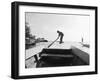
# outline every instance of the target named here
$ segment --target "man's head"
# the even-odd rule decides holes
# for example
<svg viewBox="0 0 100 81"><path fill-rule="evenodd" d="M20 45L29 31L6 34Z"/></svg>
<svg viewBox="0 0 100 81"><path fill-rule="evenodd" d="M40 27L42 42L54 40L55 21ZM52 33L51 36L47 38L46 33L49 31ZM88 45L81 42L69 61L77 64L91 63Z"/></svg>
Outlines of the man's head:
<svg viewBox="0 0 100 81"><path fill-rule="evenodd" d="M58 33L61 31L57 30L57 34Z"/></svg>

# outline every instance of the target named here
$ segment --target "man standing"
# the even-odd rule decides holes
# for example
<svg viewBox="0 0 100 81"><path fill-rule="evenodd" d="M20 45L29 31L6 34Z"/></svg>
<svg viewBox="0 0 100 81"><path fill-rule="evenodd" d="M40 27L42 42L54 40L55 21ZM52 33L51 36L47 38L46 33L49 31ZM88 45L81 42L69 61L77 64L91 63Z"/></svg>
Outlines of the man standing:
<svg viewBox="0 0 100 81"><path fill-rule="evenodd" d="M83 36L81 40L82 42L83 44Z"/></svg>
<svg viewBox="0 0 100 81"><path fill-rule="evenodd" d="M59 41L60 44L63 43L63 37L64 35L61 31L57 30L58 35L58 39L60 36L60 43Z"/></svg>

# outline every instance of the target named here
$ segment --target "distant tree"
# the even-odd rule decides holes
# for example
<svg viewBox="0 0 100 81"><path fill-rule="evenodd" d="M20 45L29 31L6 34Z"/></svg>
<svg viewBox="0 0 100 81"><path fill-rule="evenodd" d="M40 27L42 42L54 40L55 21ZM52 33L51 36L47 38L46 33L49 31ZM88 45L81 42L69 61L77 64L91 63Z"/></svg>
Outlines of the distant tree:
<svg viewBox="0 0 100 81"><path fill-rule="evenodd" d="M26 21L25 26L25 34L26 38L29 38L30 36L30 28L28 23Z"/></svg>
<svg viewBox="0 0 100 81"><path fill-rule="evenodd" d="M26 49L28 49L32 46L36 45L36 43L42 42L46 42L48 41L44 39L46 38L37 38L36 40L36 36L31 34L31 32L30 27L28 22L25 22L25 41Z"/></svg>
<svg viewBox="0 0 100 81"><path fill-rule="evenodd" d="M30 27L28 23L26 21L25 26L25 32L26 38L34 39L35 41L36 36L31 34Z"/></svg>
<svg viewBox="0 0 100 81"><path fill-rule="evenodd" d="M36 42L34 41L36 41L35 37L36 39L35 35L32 35L31 33L29 24L26 22L25 25L25 39L26 49L30 48L30 46L35 45Z"/></svg>

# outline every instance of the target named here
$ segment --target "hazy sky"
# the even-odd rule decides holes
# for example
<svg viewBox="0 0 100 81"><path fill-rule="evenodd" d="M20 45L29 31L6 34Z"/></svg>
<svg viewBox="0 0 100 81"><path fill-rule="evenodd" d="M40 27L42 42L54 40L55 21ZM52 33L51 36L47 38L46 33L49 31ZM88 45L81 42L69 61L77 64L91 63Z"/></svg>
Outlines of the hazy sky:
<svg viewBox="0 0 100 81"><path fill-rule="evenodd" d="M64 41L76 41L80 42L81 41L81 37L85 38L84 39L84 41L89 42L89 26L90 28L89 23L89 16L77 15L69 15L65 14L67 15L61 14L55 14L39 13L28 13L28 12L25 14L26 18L26 22L28 22L31 30L31 33L34 35L36 35L36 37L41 37L42 39L42 37L48 40L52 41L56 39L58 35L57 32L57 30L59 30L63 32L64 34Z"/></svg>

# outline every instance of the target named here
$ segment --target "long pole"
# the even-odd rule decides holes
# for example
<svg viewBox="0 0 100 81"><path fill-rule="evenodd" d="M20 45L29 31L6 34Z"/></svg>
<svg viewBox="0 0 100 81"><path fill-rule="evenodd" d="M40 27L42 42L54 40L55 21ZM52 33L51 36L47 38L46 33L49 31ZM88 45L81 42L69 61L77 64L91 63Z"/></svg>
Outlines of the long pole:
<svg viewBox="0 0 100 81"><path fill-rule="evenodd" d="M59 37L57 37L57 39L52 42L47 48L48 48L53 44L55 44L53 43L57 41Z"/></svg>

